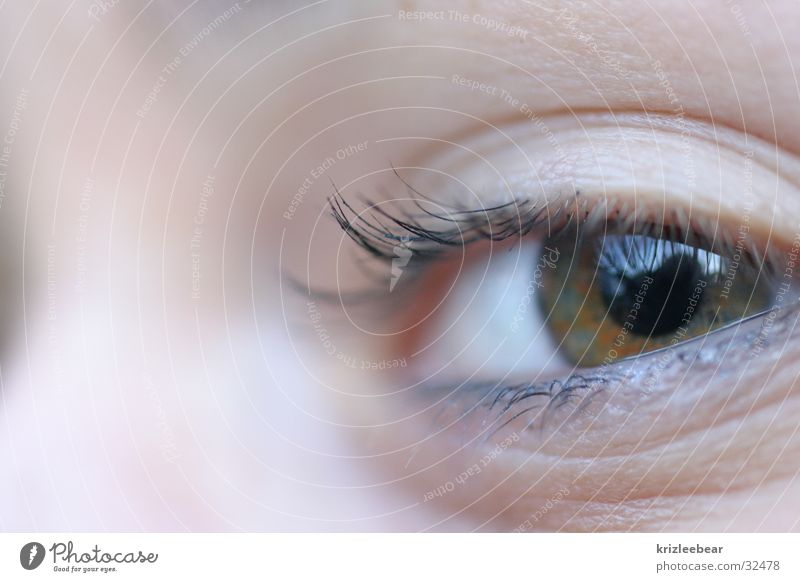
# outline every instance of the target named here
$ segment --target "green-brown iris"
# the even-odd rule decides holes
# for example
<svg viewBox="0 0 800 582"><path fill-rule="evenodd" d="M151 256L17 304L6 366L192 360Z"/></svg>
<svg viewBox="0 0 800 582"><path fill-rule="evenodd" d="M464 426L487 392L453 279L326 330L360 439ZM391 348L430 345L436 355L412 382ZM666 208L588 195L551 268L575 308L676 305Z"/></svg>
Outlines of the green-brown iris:
<svg viewBox="0 0 800 582"><path fill-rule="evenodd" d="M774 304L775 290L771 279L759 265L763 265L742 251L720 254L704 249L700 241L675 240L674 232L668 236L640 234L588 234L572 232L562 234L545 242L549 255L559 257L553 268L543 270L539 296L540 307L561 354L573 365L593 366L672 345L769 309Z"/></svg>

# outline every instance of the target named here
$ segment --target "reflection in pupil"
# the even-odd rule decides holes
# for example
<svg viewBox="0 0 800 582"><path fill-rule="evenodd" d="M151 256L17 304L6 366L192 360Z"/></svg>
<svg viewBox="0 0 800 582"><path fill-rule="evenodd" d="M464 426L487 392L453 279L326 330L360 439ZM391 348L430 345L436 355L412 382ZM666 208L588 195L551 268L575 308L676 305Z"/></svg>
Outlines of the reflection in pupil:
<svg viewBox="0 0 800 582"><path fill-rule="evenodd" d="M563 358L568 364L582 367L605 366L626 358L672 346L765 311L774 306L777 286L774 265L745 255L723 240L716 244L722 252L714 252L715 244L696 232L685 233L668 225L654 225L647 234L585 233L571 231L543 241L548 268L541 268L538 298L541 313ZM551 254L560 260L549 260Z"/></svg>
<svg viewBox="0 0 800 582"><path fill-rule="evenodd" d="M621 325L626 324L630 332L643 336L658 336L671 333L687 323L695 309L701 304L709 267L709 253L680 244L643 236L624 236L614 241L606 240L606 246L601 248L598 263L598 275L602 296L611 318Z"/></svg>

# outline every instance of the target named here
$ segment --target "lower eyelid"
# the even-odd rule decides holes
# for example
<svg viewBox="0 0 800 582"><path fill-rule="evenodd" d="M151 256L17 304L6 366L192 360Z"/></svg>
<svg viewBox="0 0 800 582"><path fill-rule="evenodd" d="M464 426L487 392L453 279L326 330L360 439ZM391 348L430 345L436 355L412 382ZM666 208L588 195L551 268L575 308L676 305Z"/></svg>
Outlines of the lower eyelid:
<svg viewBox="0 0 800 582"><path fill-rule="evenodd" d="M616 365L607 385L587 402L580 397L551 412L545 423L531 423L531 415L524 414L495 433L501 415L490 408L491 400L468 386L445 399L419 427L425 435L435 435L429 443L419 438L411 467L424 466L437 485L443 474L449 479L476 461L492 458L483 475L492 484L495 504L502 507L538 505L560 490L568 491L567 502L540 524L543 529L615 529L604 520L624 514L632 527L644 527L659 512L678 503L684 516L696 510L702 513L708 508L694 507L692 499L764 486L793 475L796 465L790 460L800 453L800 438L794 418L800 413L800 394L792 388L792 378L773 378L768 371L782 360L793 360L800 351L800 331L796 327L800 307L794 304L776 316L765 341L763 334L765 317L709 335L706 339L672 349L681 365L669 367L650 391L642 390L648 378L653 376L664 353L639 357L639 374L625 379L621 363ZM704 349L741 363L749 353L753 361L746 374L728 369L717 356L703 356ZM442 392L419 390L422 399L442 397ZM523 399L503 413L512 415L526 405ZM758 465L764 459L775 460L770 466ZM592 380L590 370L582 378ZM541 396L544 406L550 397ZM754 354L760 344L764 350Z"/></svg>
<svg viewBox="0 0 800 582"><path fill-rule="evenodd" d="M427 402L441 402L442 411L436 415L439 429L447 424L472 423L483 438L517 431L538 444L548 438L550 444L557 444L559 430L562 437L581 434L582 439L591 441L593 432L606 434L609 425L616 427L637 415L671 417L674 409L684 410L699 403L713 413L716 405L718 414L707 417L722 422L745 408L752 410L753 399L758 398L757 406L765 406L785 397L786 393L748 393L750 385L742 380L740 368L730 369L731 363L751 361L761 366L769 363L774 356L773 346L778 346L781 352L800 350L800 328L796 325L800 310L800 304L794 304L781 310L768 313L668 348L616 363L606 368L579 370L566 377L527 383L481 381L457 382L438 382L435 387L423 384L416 393ZM675 437L674 431L661 429L654 431L668 440ZM728 390L713 390L708 386L731 383ZM639 445L640 436L633 435L631 440Z"/></svg>

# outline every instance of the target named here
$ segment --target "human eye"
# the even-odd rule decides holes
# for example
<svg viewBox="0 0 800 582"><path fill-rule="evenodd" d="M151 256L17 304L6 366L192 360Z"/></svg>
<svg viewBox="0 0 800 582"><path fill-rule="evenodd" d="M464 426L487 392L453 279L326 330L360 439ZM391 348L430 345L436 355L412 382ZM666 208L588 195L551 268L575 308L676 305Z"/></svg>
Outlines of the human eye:
<svg viewBox="0 0 800 582"><path fill-rule="evenodd" d="M763 316L785 301L788 306L793 300L790 283L781 278L779 254L753 240L746 224L729 233L724 225L710 238L711 225L691 226L681 211L650 218L646 207L641 218L606 199L594 207L574 200L559 205L555 211L530 205L527 201L476 210L451 210L442 216L419 205L418 212L395 217L378 208L377 213L394 225L393 229L366 219L351 222L351 208L340 200L332 200L332 211L346 232L364 249L391 265L390 293L412 259L419 264L411 275L420 279L410 292L416 301L423 300L437 284L429 284L430 270L448 271L448 261L455 259L464 267L448 283L447 295L471 294L470 301L459 314L516 301L515 311L502 310L492 318L507 317L505 339L512 343L514 336L540 353L523 354L528 362L537 357L543 368L557 364L579 368L607 365L619 360L679 344L755 316ZM481 239L489 242L467 262L455 254ZM476 299L483 285L496 295L483 302ZM431 218L445 228L421 224ZM495 256L503 253L495 247L505 247L505 258ZM475 338L465 328L463 338Z"/></svg>
<svg viewBox="0 0 800 582"><path fill-rule="evenodd" d="M467 498L442 494L447 512L491 505L497 511L485 523L514 530L520 507L543 502L560 492L571 500L537 524L536 529L615 529L615 511L626 515L630 527L643 527L668 506L659 498L669 488L681 494L740 482L743 478L719 461L697 477L690 472L703 455L689 449L684 481L676 484L664 460L651 458L653 449L665 456L680 454L699 433L712 451L729 444L720 425L736 419L751 427L741 403L766 410L787 396L785 390L756 379L772 361L774 345L783 355L792 349L797 300L793 274L800 245L786 216L759 211L759 203L771 193L791 197L795 186L776 176L770 148L750 135L730 131L714 141L700 121L688 126L677 119L590 115L585 118L544 120L552 134L529 136L525 127L502 128L495 137L480 136L468 144L445 148L428 160L386 170L379 200L337 187L330 200L331 214L342 229L339 257L354 256L365 281L362 290L348 290L340 277L335 302L346 313L347 326L370 337L372 361L384 363L392 410L381 410L401 427L387 440L408 453L407 466L434 506L436 487L471 466ZM648 515L632 511L643 495L653 497ZM795 168L796 160L786 155L782 167Z"/></svg>

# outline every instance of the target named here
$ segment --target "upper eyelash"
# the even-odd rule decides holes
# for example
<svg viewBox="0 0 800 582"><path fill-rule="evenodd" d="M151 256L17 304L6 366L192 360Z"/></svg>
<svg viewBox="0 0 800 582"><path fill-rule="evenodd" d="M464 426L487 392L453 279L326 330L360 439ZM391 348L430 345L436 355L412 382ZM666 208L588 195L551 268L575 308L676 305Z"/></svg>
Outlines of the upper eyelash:
<svg viewBox="0 0 800 582"><path fill-rule="evenodd" d="M487 410L499 409L494 422L500 424L492 428L489 437L520 417L535 410L543 411L540 427L545 428L548 410L557 410L577 398L581 404L575 410L580 411L588 405L591 398L602 390L605 385L623 380L623 376L606 372L593 373L588 369L585 373L575 372L562 379L557 378L547 381L542 381L531 384L522 384L507 386L496 386L488 394L491 399ZM510 417L504 418L506 414L521 403L540 396L548 397L546 402L529 405L521 410L514 410Z"/></svg>
<svg viewBox="0 0 800 582"><path fill-rule="evenodd" d="M406 243L414 258L435 258L441 255L446 247L463 246L478 240L502 241L515 236L523 236L542 223L554 217L547 215L547 208L539 205L529 199L518 199L498 206L475 209L453 209L449 217L425 209L420 200L424 201L429 199L415 189L394 170L394 175L420 199L413 202L419 213L403 211L397 215L391 214L370 200L363 200L366 207L364 212L358 213L338 190L328 200L332 215L348 236L360 247L376 258L387 260L395 258L395 250L398 243ZM421 219L432 219L444 223L440 229L421 224ZM381 219L387 220L391 227L384 224ZM369 219L364 215L369 212Z"/></svg>
<svg viewBox="0 0 800 582"><path fill-rule="evenodd" d="M522 197L498 206L472 209L455 208L446 216L427 210L422 203L432 201L412 186L393 168L394 175L419 198L413 201L416 212L401 209L397 214L391 214L380 205L363 198L364 210L357 212L337 188L328 201L332 216L353 241L375 259L389 261L396 258L398 244L404 244L414 259L414 266L419 267L446 254L448 248L463 247L480 240L503 241L515 237L519 238L541 228L547 237L555 237L577 226L594 228L613 220L616 232L635 230L637 234L644 234L687 244L706 242L712 252L725 256L739 249L743 261L759 271L767 267L767 276L783 255L770 245L762 247L747 234L744 243L728 232L719 232L714 220L691 218L681 210L670 210L668 215L660 217L648 208L608 198L592 201L578 192L543 205L529 198ZM443 223L441 227L423 225L423 220ZM707 232L714 232L713 238L708 236Z"/></svg>

